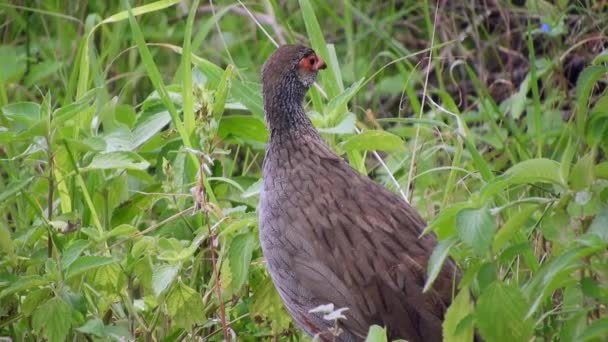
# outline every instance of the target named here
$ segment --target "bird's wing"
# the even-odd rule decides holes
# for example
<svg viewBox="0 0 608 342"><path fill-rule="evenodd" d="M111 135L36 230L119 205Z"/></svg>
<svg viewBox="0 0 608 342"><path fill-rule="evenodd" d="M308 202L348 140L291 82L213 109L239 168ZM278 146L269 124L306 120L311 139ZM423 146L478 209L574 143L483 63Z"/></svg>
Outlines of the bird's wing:
<svg viewBox="0 0 608 342"><path fill-rule="evenodd" d="M401 337L412 336L425 339L418 331L429 328L441 331L441 323L446 307L451 300L451 273L449 269L440 274L440 285L426 294L422 294L426 276L426 264L436 242L432 236L419 237L425 223L416 212L399 197L355 171L344 161L329 154L327 158L320 158L319 167L315 169L318 184L325 184L312 193L314 199L300 204L299 211L312 229L295 231L299 239L309 241L313 256L294 256L296 278L306 279L307 285L319 302L331 302L338 306L350 307L351 321L343 322L347 326L351 325L362 334L366 333L366 322L372 322L408 332L409 336L395 331Z"/></svg>

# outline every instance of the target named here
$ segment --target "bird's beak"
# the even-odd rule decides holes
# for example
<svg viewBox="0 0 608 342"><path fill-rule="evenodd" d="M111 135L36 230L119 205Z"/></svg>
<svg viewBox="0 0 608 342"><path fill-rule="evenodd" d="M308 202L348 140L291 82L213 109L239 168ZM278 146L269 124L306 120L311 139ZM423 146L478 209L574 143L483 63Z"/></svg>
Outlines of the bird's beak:
<svg viewBox="0 0 608 342"><path fill-rule="evenodd" d="M313 66L313 70L316 71L323 70L321 69L326 69L327 67L326 63L320 58L322 57L317 56L318 60L318 62Z"/></svg>

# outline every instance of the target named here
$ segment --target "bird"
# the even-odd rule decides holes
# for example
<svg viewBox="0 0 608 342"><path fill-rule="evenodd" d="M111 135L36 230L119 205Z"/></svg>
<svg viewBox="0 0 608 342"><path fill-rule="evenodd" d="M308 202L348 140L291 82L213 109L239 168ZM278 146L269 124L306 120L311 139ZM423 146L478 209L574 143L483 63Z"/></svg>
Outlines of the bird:
<svg viewBox="0 0 608 342"><path fill-rule="evenodd" d="M451 259L445 263L431 290L423 293L428 260L437 242L435 237L429 234L420 237L426 222L404 199L355 170L326 144L305 113L303 103L307 91L314 83L319 72L328 66L312 48L301 45L280 45L262 66L262 91L266 123L270 132L262 172L263 179L258 210L260 243L269 274L288 312L299 327L310 336L316 336L322 341L363 341L371 325L384 326L390 339L405 339L410 342L442 340L442 322L453 296L453 285L459 276ZM323 313L313 309L327 304L346 309L343 313L344 319L326 320Z"/></svg>

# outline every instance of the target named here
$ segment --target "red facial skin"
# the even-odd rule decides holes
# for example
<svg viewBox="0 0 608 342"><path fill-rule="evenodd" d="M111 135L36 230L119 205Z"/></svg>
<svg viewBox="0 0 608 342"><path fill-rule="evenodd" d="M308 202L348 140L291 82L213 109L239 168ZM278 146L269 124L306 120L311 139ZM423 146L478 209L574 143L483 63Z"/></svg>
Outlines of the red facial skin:
<svg viewBox="0 0 608 342"><path fill-rule="evenodd" d="M324 69L327 67L325 63L320 57L315 54L311 54L301 59L299 63L300 68L306 70L315 72L319 70Z"/></svg>

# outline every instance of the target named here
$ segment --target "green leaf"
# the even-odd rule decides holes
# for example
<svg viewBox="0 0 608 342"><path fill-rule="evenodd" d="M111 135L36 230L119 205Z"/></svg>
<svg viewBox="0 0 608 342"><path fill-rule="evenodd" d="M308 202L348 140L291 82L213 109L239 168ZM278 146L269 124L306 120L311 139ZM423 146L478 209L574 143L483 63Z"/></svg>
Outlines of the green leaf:
<svg viewBox="0 0 608 342"><path fill-rule="evenodd" d="M598 246L600 247L576 247L554 257L543 265L532 277L524 287L524 293L531 303L529 308L525 317L528 317L534 313L545 298L555 289L563 286L565 281L569 281L566 276L578 268L583 267L577 262L582 258L595 253L606 247Z"/></svg>
<svg viewBox="0 0 608 342"><path fill-rule="evenodd" d="M229 255L229 260L232 277L231 283L233 291L238 291L243 285L247 279L253 250L255 246L255 236L251 233L244 233L234 237L230 246Z"/></svg>
<svg viewBox="0 0 608 342"><path fill-rule="evenodd" d="M278 334L289 328L291 319L285 310L282 301L273 284L269 277L259 283L253 289L254 292L252 296L253 300L251 304L250 311L252 315L266 318L271 325L273 334Z"/></svg>
<svg viewBox="0 0 608 342"><path fill-rule="evenodd" d="M62 269L65 270L75 261L77 260L80 255L89 245L91 241L83 240L74 240L67 248L62 254L61 263Z"/></svg>
<svg viewBox="0 0 608 342"><path fill-rule="evenodd" d="M153 289L156 296L158 296L169 287L177 275L179 268L173 265L164 265L155 268L152 281L153 283Z"/></svg>
<svg viewBox="0 0 608 342"><path fill-rule="evenodd" d="M592 341L601 341L608 336L608 317L604 317L594 321L583 331L573 340L583 342Z"/></svg>
<svg viewBox="0 0 608 342"><path fill-rule="evenodd" d="M28 317L40 306L42 302L48 300L52 293L50 287L46 287L40 289L29 292L23 301L21 308L23 314Z"/></svg>
<svg viewBox="0 0 608 342"><path fill-rule="evenodd" d="M385 329L377 325L373 325L369 327L368 333L365 342L387 342L388 340L387 336L386 331Z"/></svg>
<svg viewBox="0 0 608 342"><path fill-rule="evenodd" d="M253 116L235 115L223 117L219 124L218 135L223 139L229 136L234 136L240 138L257 141L264 143L268 141L268 132L263 121Z"/></svg>
<svg viewBox="0 0 608 342"><path fill-rule="evenodd" d="M524 342L529 341L532 336L533 330L533 324L530 319L525 319L528 306L523 296L518 288L513 285L494 282L483 291L478 300L475 312L478 327L482 337L487 341L502 342Z"/></svg>
<svg viewBox="0 0 608 342"><path fill-rule="evenodd" d="M589 153L579 159L575 165L572 169L569 179L570 188L575 191L580 191L584 190L588 188L592 185L594 177L594 159L592 153Z"/></svg>
<svg viewBox="0 0 608 342"><path fill-rule="evenodd" d="M427 280L423 290L424 293L429 290L441 270L446 258L448 257L451 247L455 244L457 240L453 237L439 242L433 251L429 259L427 267Z"/></svg>
<svg viewBox="0 0 608 342"><path fill-rule="evenodd" d="M494 239L493 246L493 251L496 253L502 249L515 235L517 232L522 230L526 221L538 207L537 205L524 205L519 212L518 212L506 221L498 231Z"/></svg>
<svg viewBox="0 0 608 342"><path fill-rule="evenodd" d="M368 150L385 151L406 150L403 141L397 136L388 132L380 130L367 130L359 134L354 136L345 141L342 145L343 148L348 151L353 150Z"/></svg>
<svg viewBox="0 0 608 342"><path fill-rule="evenodd" d="M359 90L365 78L362 78L356 82L337 96L330 100L325 109L326 116L327 116L331 119L335 119L341 113L340 111L345 108L348 102Z"/></svg>
<svg viewBox="0 0 608 342"><path fill-rule="evenodd" d="M456 229L461 240L475 251L479 255L485 254L490 248L496 229L496 223L494 218L487 207L483 207L476 209L462 209L456 216Z"/></svg>
<svg viewBox="0 0 608 342"><path fill-rule="evenodd" d="M162 130L171 120L170 114L166 110L161 112L147 116L136 123L136 125L133 131L132 136L131 148L134 149L142 145L146 142L150 140L153 136Z"/></svg>
<svg viewBox="0 0 608 342"><path fill-rule="evenodd" d="M149 166L149 162L139 155L137 153L124 151L116 152L99 153L94 156L93 159L89 165L81 169L84 171L93 170L116 169L146 170Z"/></svg>
<svg viewBox="0 0 608 342"><path fill-rule="evenodd" d="M26 69L26 60L25 56L18 56L17 51L18 47L9 45L0 45L0 85L4 83L10 83L18 81L22 76Z"/></svg>
<svg viewBox="0 0 608 342"><path fill-rule="evenodd" d="M1 299L11 294L22 291L40 287L50 283L50 280L40 276L34 275L29 276L22 276L17 280L9 285L7 288L3 289L0 293L0 299Z"/></svg>
<svg viewBox="0 0 608 342"><path fill-rule="evenodd" d="M604 242L608 243L608 208L604 207L595 217L592 222L588 229L588 233L597 235Z"/></svg>
<svg viewBox="0 0 608 342"><path fill-rule="evenodd" d="M200 324L204 323L204 306L202 298L200 294L180 281L167 296L166 302L168 311L176 326L186 329L190 329L195 324Z"/></svg>
<svg viewBox="0 0 608 342"><path fill-rule="evenodd" d="M49 342L61 342L65 341L70 331L72 324L72 309L70 305L59 298L56 297L49 300L38 308L34 313L32 322L32 326L35 331L47 338Z"/></svg>
<svg viewBox="0 0 608 342"><path fill-rule="evenodd" d="M481 191L479 199L479 203L486 203L488 199L509 186L516 185L540 182L556 184L565 187L562 177L561 165L556 161L544 158L529 159L514 165L502 175L489 182Z"/></svg>
<svg viewBox="0 0 608 342"><path fill-rule="evenodd" d="M591 98L591 93L596 82L608 72L608 66L600 65L594 65L586 68L582 71L577 80L575 98L576 96L576 111L577 109L576 119L578 132L582 135L586 120L587 120L588 106L589 99Z"/></svg>
<svg viewBox="0 0 608 342"><path fill-rule="evenodd" d="M348 113L340 123L333 127L329 128L318 128L319 133L336 134L350 134L355 132L356 122L356 116L352 113Z"/></svg>
<svg viewBox="0 0 608 342"><path fill-rule="evenodd" d="M473 340L473 326L461 330L457 329L461 321L473 313L473 305L470 298L469 288L463 287L454 299L446 312L444 321L442 325L443 337L443 342L469 342Z"/></svg>
<svg viewBox="0 0 608 342"><path fill-rule="evenodd" d="M86 272L97 268L103 266L108 265L114 263L114 261L111 257L97 256L90 255L88 256L83 256L79 258L75 261L67 268L66 273L66 279L69 279Z"/></svg>

